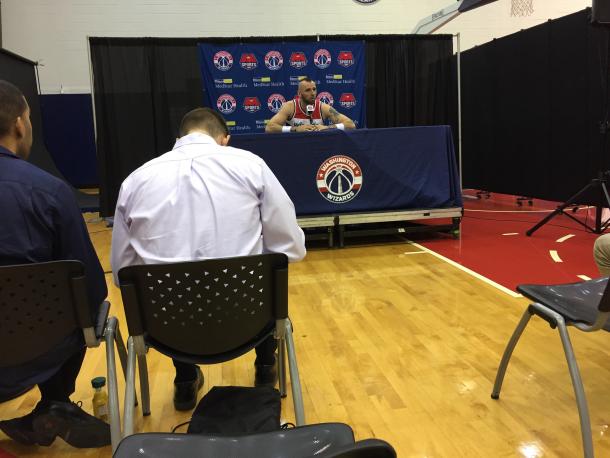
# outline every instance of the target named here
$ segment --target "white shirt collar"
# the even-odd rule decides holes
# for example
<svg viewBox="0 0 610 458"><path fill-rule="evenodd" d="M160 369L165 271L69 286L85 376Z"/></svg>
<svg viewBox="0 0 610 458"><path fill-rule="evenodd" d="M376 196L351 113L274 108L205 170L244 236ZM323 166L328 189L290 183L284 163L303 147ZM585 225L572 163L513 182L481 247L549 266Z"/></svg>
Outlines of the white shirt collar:
<svg viewBox="0 0 610 458"><path fill-rule="evenodd" d="M197 144L217 144L215 140L210 136L206 134L199 132L195 132L184 136L178 139L177 140L173 148L174 150L181 147L186 145Z"/></svg>

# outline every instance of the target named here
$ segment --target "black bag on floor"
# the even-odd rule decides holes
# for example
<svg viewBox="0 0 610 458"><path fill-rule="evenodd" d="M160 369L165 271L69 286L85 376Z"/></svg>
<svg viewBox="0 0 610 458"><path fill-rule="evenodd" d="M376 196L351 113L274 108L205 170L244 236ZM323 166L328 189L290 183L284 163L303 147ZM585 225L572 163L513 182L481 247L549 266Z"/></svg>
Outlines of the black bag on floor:
<svg viewBox="0 0 610 458"><path fill-rule="evenodd" d="M194 412L187 433L192 434L209 434L232 435L275 431L280 429L280 419L281 407L279 390L268 387L244 387L222 386L213 388L201 399Z"/></svg>

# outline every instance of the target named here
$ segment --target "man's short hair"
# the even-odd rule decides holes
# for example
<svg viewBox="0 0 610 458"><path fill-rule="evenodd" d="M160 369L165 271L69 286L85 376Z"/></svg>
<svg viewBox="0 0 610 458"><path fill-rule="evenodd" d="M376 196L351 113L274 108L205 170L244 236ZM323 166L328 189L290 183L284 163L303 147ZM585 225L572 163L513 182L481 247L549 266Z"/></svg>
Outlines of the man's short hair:
<svg viewBox="0 0 610 458"><path fill-rule="evenodd" d="M27 103L21 91L14 85L4 80L0 80L0 138L2 138L9 134L12 127L18 117L23 115L27 107Z"/></svg>
<svg viewBox="0 0 610 458"><path fill-rule="evenodd" d="M225 119L217 112L209 108L205 107L206 108L197 108L187 113L183 118L180 125L180 137L187 135L191 131L197 129L203 130L210 134L213 138L220 136L227 136L229 132Z"/></svg>
<svg viewBox="0 0 610 458"><path fill-rule="evenodd" d="M299 80L299 84L301 82L306 82L310 83L315 82L309 77L306 76L302 78Z"/></svg>

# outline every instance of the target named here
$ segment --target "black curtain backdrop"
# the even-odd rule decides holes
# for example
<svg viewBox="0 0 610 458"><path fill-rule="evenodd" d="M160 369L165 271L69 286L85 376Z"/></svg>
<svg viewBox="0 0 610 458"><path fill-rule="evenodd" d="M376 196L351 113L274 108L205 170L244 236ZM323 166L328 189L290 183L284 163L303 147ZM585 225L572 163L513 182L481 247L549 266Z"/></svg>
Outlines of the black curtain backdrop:
<svg viewBox="0 0 610 458"><path fill-rule="evenodd" d="M181 39L167 38L90 38L90 42L94 79L98 164L100 176L100 214L107 217L113 214L121 183L135 169L147 161L171 149L175 140L180 120L186 112L203 104L203 91L198 58L197 44L202 42L225 43L244 42L315 41L318 37L293 37L212 38ZM367 128L449 124L456 128L456 82L452 56L452 35L416 36L412 35L348 36L319 36L320 40L364 40L366 44L366 62Z"/></svg>
<svg viewBox="0 0 610 458"><path fill-rule="evenodd" d="M466 51L462 55L462 99L463 187L561 201L566 200L610 165L610 151L607 145L602 149L603 136L599 133L599 123L605 116L607 100L608 29L590 26L590 10L583 10ZM580 203L598 204L599 195L589 194Z"/></svg>

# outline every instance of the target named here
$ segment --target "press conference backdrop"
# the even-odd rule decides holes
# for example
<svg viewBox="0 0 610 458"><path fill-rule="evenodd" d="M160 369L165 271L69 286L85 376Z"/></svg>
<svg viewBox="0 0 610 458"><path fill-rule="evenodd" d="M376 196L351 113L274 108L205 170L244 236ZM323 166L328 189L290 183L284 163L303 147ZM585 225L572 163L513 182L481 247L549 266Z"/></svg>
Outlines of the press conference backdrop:
<svg viewBox="0 0 610 458"><path fill-rule="evenodd" d="M332 106L353 120L358 127L365 127L365 54L363 41L321 41L317 42L274 42L258 44L216 44L202 43L198 44L202 78L204 82L206 102L208 106L217 108L224 116L233 134L263 132L267 121L280 109L283 103L294 98L300 79L308 77L315 81L318 89L318 99Z"/></svg>

